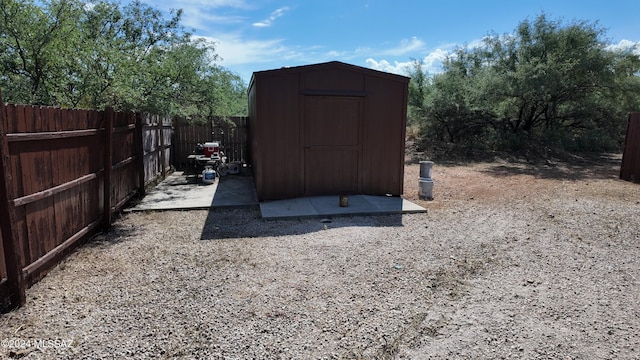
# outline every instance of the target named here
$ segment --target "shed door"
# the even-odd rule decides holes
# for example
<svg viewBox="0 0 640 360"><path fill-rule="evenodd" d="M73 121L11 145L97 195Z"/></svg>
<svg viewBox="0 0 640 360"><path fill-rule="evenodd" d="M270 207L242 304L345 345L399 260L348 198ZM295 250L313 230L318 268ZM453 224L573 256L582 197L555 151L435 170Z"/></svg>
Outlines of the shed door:
<svg viewBox="0 0 640 360"><path fill-rule="evenodd" d="M363 119L363 98L359 97L335 96L304 96L304 179L306 196L319 195L358 193L358 176L360 144L360 129Z"/></svg>

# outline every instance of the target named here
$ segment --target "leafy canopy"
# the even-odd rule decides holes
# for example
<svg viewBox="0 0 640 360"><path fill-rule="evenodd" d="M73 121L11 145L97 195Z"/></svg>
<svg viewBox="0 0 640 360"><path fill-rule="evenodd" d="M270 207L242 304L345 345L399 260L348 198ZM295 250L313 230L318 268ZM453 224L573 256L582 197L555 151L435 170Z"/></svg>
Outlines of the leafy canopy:
<svg viewBox="0 0 640 360"><path fill-rule="evenodd" d="M0 0L0 87L5 101L20 103L101 109L110 106L117 109L149 112L162 115L176 115L198 119L213 116L242 115L246 113L246 88L240 77L216 65L215 44L187 33L180 23L182 10L172 11L167 19L161 12L137 0L124 7L113 1L51 0L47 1L19 0Z"/></svg>
<svg viewBox="0 0 640 360"><path fill-rule="evenodd" d="M479 48L460 47L445 61L443 73L433 76L430 82L424 82L421 66L413 67L412 79L418 79L410 90L410 98L424 96L421 112L409 111L422 126L423 134L435 140L491 149L523 149L542 146L560 147L566 150L610 150L619 148L626 126L626 113L640 109L640 59L632 50L620 51L608 50L604 36L605 32L594 23L575 21L569 24L550 20L543 14L532 21L524 20L512 34L486 36ZM420 96L415 94L415 88L423 84Z"/></svg>

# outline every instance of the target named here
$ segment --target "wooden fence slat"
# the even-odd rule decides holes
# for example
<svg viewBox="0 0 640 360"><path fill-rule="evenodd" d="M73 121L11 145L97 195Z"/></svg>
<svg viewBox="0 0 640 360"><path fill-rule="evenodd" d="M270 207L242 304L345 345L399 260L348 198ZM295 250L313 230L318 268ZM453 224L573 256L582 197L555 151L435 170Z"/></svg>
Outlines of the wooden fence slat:
<svg viewBox="0 0 640 360"><path fill-rule="evenodd" d="M50 251L46 254L30 264L24 268L25 275L32 275L43 266L50 261L77 242L82 237L90 232L97 227L100 223L99 221L95 221L88 225L84 228L61 244L57 246Z"/></svg>
<svg viewBox="0 0 640 360"><path fill-rule="evenodd" d="M232 117L225 120L217 118L205 123L190 123L186 121L178 119L174 120L174 144L172 144L173 165L182 170L188 166L187 157L192 153L195 148L197 143L201 143L209 141L216 141L220 142L228 162L235 162L250 163L248 147L248 137L249 131L247 117Z"/></svg>
<svg viewBox="0 0 640 360"><path fill-rule="evenodd" d="M48 237L48 245L45 247L47 252L56 247L63 231L63 228L60 223L61 218L64 218L64 214L60 211L56 211L56 202L57 198L52 196L47 200L49 204L48 212L51 217L51 227L52 233ZM54 170L57 165L60 149L55 147L49 152L48 161L50 168L48 172L49 182L49 187L51 188L59 184L54 177ZM55 124L50 107L40 107L40 111L42 115L43 123L42 132L50 132L55 129Z"/></svg>
<svg viewBox="0 0 640 360"><path fill-rule="evenodd" d="M165 177L170 169L172 164L172 158L175 147L172 141L173 134L171 120L147 114L141 118L142 128L142 133L140 137L144 167L144 182L145 186L159 177Z"/></svg>
<svg viewBox="0 0 640 360"><path fill-rule="evenodd" d="M138 170L138 194L140 197L144 197L146 193L145 182L145 169L144 158L143 135L143 126L141 114L137 113L135 117L135 146L134 145L135 152L136 166Z"/></svg>
<svg viewBox="0 0 640 360"><path fill-rule="evenodd" d="M37 167L38 155L36 152L22 149L24 150L20 151L19 157L22 173L22 181L24 185L24 194L27 195L42 190L40 181L35 177L36 173L33 169ZM22 234L23 254L25 258L25 264L30 263L33 258L37 256L42 245L39 241L29 241L32 237L38 235L33 233L33 228L35 224L29 221L34 221L32 212L38 210L25 208L22 209L25 228ZM18 109L19 122L27 132L34 132L35 124L32 106L26 106Z"/></svg>
<svg viewBox="0 0 640 360"><path fill-rule="evenodd" d="M70 248L99 228L109 229L113 213L121 210L134 196L143 194L147 179L166 175L172 150L172 125L170 120L157 118L149 119L155 124L143 124L141 115L130 113L117 113L111 109L101 111L29 106L3 105L0 98L0 171L0 209L3 215L0 220L0 311L8 300L14 307L25 303L25 288L39 279ZM150 153L144 152L148 144Z"/></svg>
<svg viewBox="0 0 640 360"><path fill-rule="evenodd" d="M103 211L103 227L107 229L111 227L112 214L111 209L111 202L112 178L111 180L113 158L112 153L113 146L112 139L112 134L115 114L113 108L107 108L104 113L105 119L104 142L105 145L104 150L104 160L103 164L104 168L103 177L104 204Z"/></svg>
<svg viewBox="0 0 640 360"><path fill-rule="evenodd" d="M159 139L160 162L159 160L160 167L160 169L163 178L166 177L165 157L164 136L164 131L162 119L158 119L157 124L157 136Z"/></svg>
<svg viewBox="0 0 640 360"><path fill-rule="evenodd" d="M0 209L5 215L0 217L0 231L2 235L2 244L5 261L7 280L5 284L8 289L9 297L8 302L10 307L15 307L24 305L26 301L26 286L22 272L24 261L22 256L20 246L18 246L19 237L17 229L17 225L15 209L11 201L14 196L13 188L11 184L13 177L9 149L6 136L9 125L5 108L0 91Z"/></svg>
<svg viewBox="0 0 640 360"><path fill-rule="evenodd" d="M75 218L74 214L69 214L68 208L71 204L72 199L68 195L62 191L52 193L54 206L53 210L56 221L55 220L56 232L55 237L57 243L57 239L66 238L69 234L70 223L69 218ZM70 166L68 159L70 150L65 146L61 146L51 151L52 161L53 165L52 169L54 185L60 186L66 182L71 176L67 173ZM50 133L59 129L61 113L54 108L49 108L50 115L49 122L54 127L49 129ZM64 142L68 143L68 138L65 138ZM15 199L13 203L17 203L19 199Z"/></svg>
<svg viewBox="0 0 640 360"><path fill-rule="evenodd" d="M87 130L74 130L54 132L26 133L21 133L7 134L7 138L8 142L23 141L46 140L55 139L74 138L84 136L93 136L99 134L99 129L89 129Z"/></svg>
<svg viewBox="0 0 640 360"><path fill-rule="evenodd" d="M171 150L173 147L173 141L172 143L173 135L173 131L172 120L169 118L163 118L161 121L163 129L162 131L164 138L164 164L165 172L171 169Z"/></svg>
<svg viewBox="0 0 640 360"><path fill-rule="evenodd" d="M41 200L54 195L62 192L66 190L71 189L79 185L94 179L97 178L97 174L89 174L82 177L76 179L54 187L52 187L42 191L25 196L17 198L13 200L14 206L20 206L28 204L36 201Z"/></svg>

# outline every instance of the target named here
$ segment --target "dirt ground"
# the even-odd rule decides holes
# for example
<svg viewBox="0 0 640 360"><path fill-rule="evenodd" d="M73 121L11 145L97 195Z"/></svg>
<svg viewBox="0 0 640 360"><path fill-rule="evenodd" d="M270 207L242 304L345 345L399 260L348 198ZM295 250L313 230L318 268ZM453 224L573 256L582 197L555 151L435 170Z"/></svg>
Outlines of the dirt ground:
<svg viewBox="0 0 640 360"><path fill-rule="evenodd" d="M631 359L640 358L640 185L618 180L620 156L604 156L596 159L539 163L497 161L468 164L435 163L433 201L417 199L419 166L410 160L406 166L405 197L429 209L427 214L335 218L326 223L318 219L263 221L256 210L195 211L126 214L116 222L112 232L94 238L28 291L27 306L0 317L0 356L35 358L127 358L408 359Z"/></svg>

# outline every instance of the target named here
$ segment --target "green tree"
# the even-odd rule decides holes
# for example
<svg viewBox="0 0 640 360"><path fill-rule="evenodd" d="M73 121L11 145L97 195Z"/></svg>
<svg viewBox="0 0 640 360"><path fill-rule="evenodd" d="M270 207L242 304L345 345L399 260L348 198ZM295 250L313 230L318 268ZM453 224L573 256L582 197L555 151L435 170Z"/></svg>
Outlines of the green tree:
<svg viewBox="0 0 640 360"><path fill-rule="evenodd" d="M476 55L461 48L446 61L444 72L435 76L432 81L429 98L425 105L425 115L426 119L424 128L434 136L436 140L454 143L464 143L473 144L479 140L486 141L483 136L487 135L489 129L487 125L494 121L494 116L486 109L490 102L486 94L485 88L479 86L489 87L483 73L483 68Z"/></svg>
<svg viewBox="0 0 640 360"><path fill-rule="evenodd" d="M559 21L551 21L543 13L533 21L523 21L512 34L487 36L481 46L475 48L461 47L446 61L443 73L434 77L431 101L425 106L428 128L437 133L437 137L453 142L481 142L489 148L524 148L534 146L556 146L571 150L610 150L620 145L627 112L637 109L639 102L639 58L632 51L616 52L608 50L603 31L594 23L578 21L566 25Z"/></svg>
<svg viewBox="0 0 640 360"><path fill-rule="evenodd" d="M0 84L5 90L5 100L33 104L49 104L58 102L54 88L63 76L62 72L67 64L66 59L72 51L67 41L77 37L77 31L76 23L81 11L81 3L71 0L56 0L45 3L43 8L36 6L32 1L0 0L0 72Z"/></svg>
<svg viewBox="0 0 640 360"><path fill-rule="evenodd" d="M427 98L428 89L430 78L424 67L424 61L414 59L407 70L410 77L408 100L408 124L410 125L424 121L425 102Z"/></svg>
<svg viewBox="0 0 640 360"><path fill-rule="evenodd" d="M167 19L158 10L136 0L123 7L112 1L83 2L79 0L54 0L39 2L40 6L32 1L0 0L0 71L0 82L6 101L22 103L103 109L109 106L117 109L150 112L155 114L184 116L198 119L214 115L246 115L246 88L237 76L214 64L217 58L213 43L195 38L180 25L182 10L172 11Z"/></svg>

